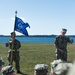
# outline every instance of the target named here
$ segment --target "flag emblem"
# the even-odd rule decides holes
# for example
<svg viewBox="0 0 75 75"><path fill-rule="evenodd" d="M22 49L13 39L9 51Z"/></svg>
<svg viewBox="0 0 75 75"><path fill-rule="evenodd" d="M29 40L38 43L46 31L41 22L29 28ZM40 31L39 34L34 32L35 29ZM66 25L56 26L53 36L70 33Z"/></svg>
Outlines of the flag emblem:
<svg viewBox="0 0 75 75"><path fill-rule="evenodd" d="M15 23L14 30L19 32L27 36L28 36L28 33L26 28L29 27L30 28L29 24L27 23L25 23L22 21L23 20L17 17L15 19Z"/></svg>

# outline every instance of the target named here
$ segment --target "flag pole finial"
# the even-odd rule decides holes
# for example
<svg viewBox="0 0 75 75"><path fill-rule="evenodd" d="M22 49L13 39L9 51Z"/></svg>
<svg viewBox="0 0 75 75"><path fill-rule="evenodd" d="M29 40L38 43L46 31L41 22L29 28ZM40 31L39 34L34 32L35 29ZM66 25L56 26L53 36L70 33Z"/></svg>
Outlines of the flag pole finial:
<svg viewBox="0 0 75 75"><path fill-rule="evenodd" d="M17 11L16 9L15 13L15 17L16 17L18 12Z"/></svg>
<svg viewBox="0 0 75 75"><path fill-rule="evenodd" d="M15 11L15 20L17 16L17 14L18 13L17 10ZM15 32L15 30L13 32ZM16 26L14 25L14 26ZM15 27L14 27L15 28Z"/></svg>

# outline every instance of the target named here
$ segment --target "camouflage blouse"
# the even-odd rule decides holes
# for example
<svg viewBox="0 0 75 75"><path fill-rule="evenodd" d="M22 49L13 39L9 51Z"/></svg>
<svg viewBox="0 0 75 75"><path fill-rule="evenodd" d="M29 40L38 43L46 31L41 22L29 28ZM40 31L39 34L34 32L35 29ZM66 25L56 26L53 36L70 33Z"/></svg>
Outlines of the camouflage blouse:
<svg viewBox="0 0 75 75"><path fill-rule="evenodd" d="M20 42L16 39L12 42L14 43L9 43L9 48L14 50L18 50L21 46ZM11 41L12 41L12 39L8 40Z"/></svg>
<svg viewBox="0 0 75 75"><path fill-rule="evenodd" d="M65 36L62 36L60 35L56 37L55 42L54 42L57 47L61 49L66 49L67 48L67 44L71 42L70 41L69 37Z"/></svg>

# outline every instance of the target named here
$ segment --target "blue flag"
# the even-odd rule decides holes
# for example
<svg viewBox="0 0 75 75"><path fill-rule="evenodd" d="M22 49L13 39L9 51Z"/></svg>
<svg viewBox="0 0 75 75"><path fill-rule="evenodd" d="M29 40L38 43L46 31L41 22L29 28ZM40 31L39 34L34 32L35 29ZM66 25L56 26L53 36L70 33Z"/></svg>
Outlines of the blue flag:
<svg viewBox="0 0 75 75"><path fill-rule="evenodd" d="M28 23L24 23L20 18L16 17L15 19L15 23L14 30L19 32L27 36L28 36L28 33L26 29L27 27L31 28L30 27Z"/></svg>

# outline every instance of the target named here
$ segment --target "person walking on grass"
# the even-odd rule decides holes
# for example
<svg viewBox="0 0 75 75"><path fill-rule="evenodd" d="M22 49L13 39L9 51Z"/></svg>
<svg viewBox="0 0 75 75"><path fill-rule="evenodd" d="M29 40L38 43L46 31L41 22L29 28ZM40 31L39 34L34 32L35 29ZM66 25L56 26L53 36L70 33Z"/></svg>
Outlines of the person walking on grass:
<svg viewBox="0 0 75 75"><path fill-rule="evenodd" d="M70 40L70 38L66 36L65 35L67 31L67 29L63 28L60 35L58 35L55 39L54 46L55 44L56 52L56 58L59 59L64 60L62 61L67 61L67 44L70 43L72 44L73 42L73 40Z"/></svg>

